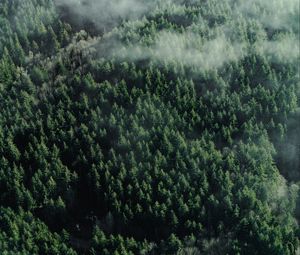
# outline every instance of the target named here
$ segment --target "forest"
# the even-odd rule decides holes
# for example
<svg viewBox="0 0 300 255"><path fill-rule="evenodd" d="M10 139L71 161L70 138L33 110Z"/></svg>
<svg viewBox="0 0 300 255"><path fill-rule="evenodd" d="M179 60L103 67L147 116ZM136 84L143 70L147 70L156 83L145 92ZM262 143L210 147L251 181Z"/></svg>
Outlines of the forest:
<svg viewBox="0 0 300 255"><path fill-rule="evenodd" d="M299 0L61 0L0 0L0 254L5 255L300 255L300 6Z"/></svg>

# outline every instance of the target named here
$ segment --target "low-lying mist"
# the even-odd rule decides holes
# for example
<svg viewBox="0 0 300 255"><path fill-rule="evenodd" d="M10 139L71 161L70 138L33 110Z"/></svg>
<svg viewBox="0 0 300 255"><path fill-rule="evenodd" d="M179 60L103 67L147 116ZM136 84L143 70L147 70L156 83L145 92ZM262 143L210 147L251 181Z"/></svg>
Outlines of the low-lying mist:
<svg viewBox="0 0 300 255"><path fill-rule="evenodd" d="M92 34L96 31L93 45L97 58L113 59L119 62L135 62L144 61L148 63L153 62L160 65L176 63L189 68L194 68L204 71L220 69L225 65L231 63L236 63L251 55L258 56L268 61L274 65L279 64L296 66L300 59L299 38L299 4L298 0L247 1L241 1L226 0L221 3L217 0L209 1L180 1L170 0L162 4L157 1L129 0L88 0L84 1L68 0L55 0L58 7L64 9L68 19L74 22L77 27L89 30L92 26ZM280 162L289 161L296 162L295 168L299 167L299 154L294 144L290 142L288 137L284 147L279 147L281 155ZM152 22L158 13L165 14L165 20L170 20L170 27L154 27ZM193 17L190 23L184 21L180 16L185 10L190 12ZM289 77L290 80L281 80L279 84L288 86L292 80L299 79L299 70L295 77ZM292 140L300 140L299 134L293 133ZM295 182L300 181L290 175L289 182ZM211 8L212 5L218 6L219 8ZM211 13L208 17L204 13ZM299 176L297 173L292 176Z"/></svg>

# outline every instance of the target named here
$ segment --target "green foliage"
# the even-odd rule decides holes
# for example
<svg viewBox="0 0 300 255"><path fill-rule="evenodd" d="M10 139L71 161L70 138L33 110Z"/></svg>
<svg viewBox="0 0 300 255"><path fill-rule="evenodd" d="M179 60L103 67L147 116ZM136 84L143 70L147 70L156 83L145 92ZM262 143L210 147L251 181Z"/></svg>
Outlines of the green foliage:
<svg viewBox="0 0 300 255"><path fill-rule="evenodd" d="M171 1L157 1L161 8L150 9L134 18L114 19L98 28L90 20L68 24L64 20L72 21L72 9L62 8L58 11L53 0L5 0L0 3L0 235L0 254L113 254L118 255L145 254L294 254L299 244L299 228L294 217L299 207L297 197L299 182L299 88L298 55L287 48L294 45L299 31L292 21L299 13L289 9L281 13L276 0L271 7L266 1L246 5L239 1ZM270 11L282 18L283 24L277 24L270 15ZM76 26L87 30L75 32Z"/></svg>
<svg viewBox="0 0 300 255"><path fill-rule="evenodd" d="M44 223L37 219L30 213L25 212L21 210L17 213L8 208L0 207L0 250L1 254L13 255L14 254L50 254L55 255L53 254L75 255L75 251L68 247L67 242L57 234L50 231Z"/></svg>

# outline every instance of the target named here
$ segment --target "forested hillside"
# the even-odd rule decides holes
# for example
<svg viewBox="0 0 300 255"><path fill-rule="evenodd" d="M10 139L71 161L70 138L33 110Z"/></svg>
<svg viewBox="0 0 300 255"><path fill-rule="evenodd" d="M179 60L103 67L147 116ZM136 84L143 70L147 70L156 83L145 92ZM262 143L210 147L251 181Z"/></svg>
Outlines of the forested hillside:
<svg viewBox="0 0 300 255"><path fill-rule="evenodd" d="M0 254L7 255L196 255L300 255L300 85L299 81L300 55L299 43L300 29L299 0L152 0L0 0Z"/></svg>

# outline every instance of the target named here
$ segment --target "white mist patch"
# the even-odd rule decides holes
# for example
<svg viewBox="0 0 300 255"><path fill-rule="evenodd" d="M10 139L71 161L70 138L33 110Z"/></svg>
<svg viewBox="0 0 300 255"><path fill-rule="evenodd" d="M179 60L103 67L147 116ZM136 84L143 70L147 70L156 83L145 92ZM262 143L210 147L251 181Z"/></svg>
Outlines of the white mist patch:
<svg viewBox="0 0 300 255"><path fill-rule="evenodd" d="M84 22L88 21L92 23L97 27L101 28L112 27L116 25L123 20L130 20L137 19L149 10L151 4L142 1L134 0L87 0L83 1L77 0L55 0L56 6L67 8L72 16L78 21L80 20Z"/></svg>
<svg viewBox="0 0 300 255"><path fill-rule="evenodd" d="M289 185L286 180L283 176L279 175L277 180L270 182L264 184L267 194L267 201L271 209L276 213L283 216L282 221L288 220L283 217L287 216L283 213L288 210L286 209L288 208L294 211L296 207L296 202L295 202L298 195L299 187L299 186L295 184L291 184Z"/></svg>
<svg viewBox="0 0 300 255"><path fill-rule="evenodd" d="M136 61L147 59L158 62L161 64L174 62L179 63L185 66L198 67L205 71L222 67L226 63L233 61L237 61L245 55L245 48L242 44L230 42L224 35L220 35L211 40L203 40L203 38L193 33L179 33L167 31L159 32L154 39L152 45L146 47L140 44L136 44L125 46L117 43L113 51L113 55L118 59Z"/></svg>
<svg viewBox="0 0 300 255"><path fill-rule="evenodd" d="M260 1L256 0L245 2L228 0L224 6L228 15L233 17L229 21L207 30L208 36L203 35L203 25L207 26L207 20L201 17L183 32L164 29L155 34L139 38L138 33L139 29L149 22L146 18L138 19L149 13L170 12L178 14L184 13L185 8L192 10L192 6L187 7L183 0L168 0L162 3L160 1L128 0L55 0L58 5L67 5L80 17L88 19L101 26L113 27L122 20L127 20L124 26L104 35L104 40L100 40L97 48L101 55L121 61L131 61L150 60L162 64L175 62L185 66L196 67L204 71L221 68L227 63L236 62L242 59L251 53L257 53L274 62L292 63L299 60L299 39L291 33L287 33L280 37L269 40L264 26L281 27L291 26L292 22L289 18L299 15L299 11L297 7L297 0L282 0ZM125 41L114 36L127 28L132 40ZM238 30L249 21L249 32ZM255 39L251 42L247 41L247 33L251 33ZM229 5L234 6L231 11ZM139 24L133 27L135 23ZM130 24L129 28L126 24Z"/></svg>
<svg viewBox="0 0 300 255"><path fill-rule="evenodd" d="M243 55L243 49L242 45L234 44L227 40L224 35L219 36L212 40L206 41L202 41L202 38L194 34L190 33L179 34L167 32L162 32L158 37L153 52L153 56L160 61L171 61L180 62L186 65L195 66L207 70L218 68L222 66L227 62L236 61Z"/></svg>
<svg viewBox="0 0 300 255"><path fill-rule="evenodd" d="M273 62L287 63L291 63L295 61L299 61L300 55L300 50L299 39L292 35L286 35L286 36L278 38L272 41L265 40L257 43L255 45L256 51L264 55L268 58Z"/></svg>
<svg viewBox="0 0 300 255"><path fill-rule="evenodd" d="M246 1L240 0L235 2L236 7L238 12L242 14L251 18L259 20L266 26L272 28L278 29L282 28L291 29L291 25L296 22L295 26L299 26L299 0L256 0Z"/></svg>

